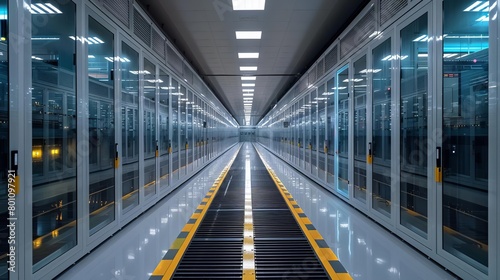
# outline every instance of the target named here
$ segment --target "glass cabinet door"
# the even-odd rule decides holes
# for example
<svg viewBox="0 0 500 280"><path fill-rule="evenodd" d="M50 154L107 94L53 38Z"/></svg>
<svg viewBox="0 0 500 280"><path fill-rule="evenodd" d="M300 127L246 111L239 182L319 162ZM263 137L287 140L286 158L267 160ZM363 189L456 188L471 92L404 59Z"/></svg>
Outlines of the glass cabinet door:
<svg viewBox="0 0 500 280"><path fill-rule="evenodd" d="M187 129L186 120L186 109L188 98L187 94L186 89L183 85L180 86L179 107L179 128L180 138L179 149L179 157L180 161L179 170L180 177L182 177L186 174L187 154L187 147L188 143L187 134L186 127Z"/></svg>
<svg viewBox="0 0 500 280"><path fill-rule="evenodd" d="M391 130L391 91L391 66L392 60L391 43L391 39L389 38L372 50L372 56L372 132L371 149L373 161L372 166L372 208L376 211L387 217L391 217Z"/></svg>
<svg viewBox="0 0 500 280"><path fill-rule="evenodd" d="M169 106L170 78L168 74L162 69L160 69L159 86L159 136L159 146L160 168L160 188L165 188L169 186L170 164L169 149L170 151L171 145L169 134Z"/></svg>
<svg viewBox="0 0 500 280"><path fill-rule="evenodd" d="M32 227L32 257L33 266L25 268L25 273L30 274L30 268L35 272L77 245L77 228L80 224L77 218L77 146L77 116L76 79L77 75L74 57L76 50L76 5L71 0L52 4L62 13L49 16L42 14L31 14L33 27L32 32L32 94L31 98L32 150L32 192L31 201L32 219L31 223Z"/></svg>
<svg viewBox="0 0 500 280"><path fill-rule="evenodd" d="M175 79L171 79L171 86L170 84L171 92L171 110L172 124L171 122L172 127L171 152L172 175L172 179L175 181L179 179L179 138L178 140L179 134L179 123L178 118L179 120L178 112L179 112L178 108L180 92L179 83Z"/></svg>
<svg viewBox="0 0 500 280"><path fill-rule="evenodd" d="M428 39L428 16L426 13L405 27L400 32L401 39L400 60L400 125L400 224L425 239L428 235L428 188L427 175L428 115Z"/></svg>
<svg viewBox="0 0 500 280"><path fill-rule="evenodd" d="M488 65L489 39L488 21L477 21L481 18L488 19L490 7L486 4L473 6L471 1L459 0L455 1L445 0L443 8L443 33L448 35L443 37L442 118L442 229L442 249L483 272L488 273L488 125Z"/></svg>
<svg viewBox="0 0 500 280"><path fill-rule="evenodd" d="M367 179L366 175L367 165L367 125L366 121L367 115L366 101L367 97L366 93L367 85L367 68L366 55L365 55L353 63L354 105L354 146L354 182L353 197L366 204L366 199Z"/></svg>
<svg viewBox="0 0 500 280"><path fill-rule="evenodd" d="M139 54L131 47L122 41L122 49L120 57L127 62L121 62L120 65L122 76L121 99L122 131L122 207L124 213L129 211L139 204L139 110L138 106L139 100L139 76L140 72L139 65Z"/></svg>
<svg viewBox="0 0 500 280"><path fill-rule="evenodd" d="M89 16L89 37L98 38L104 43L88 45L88 68L89 90L89 114L88 118L89 126L89 229L91 235L108 224L115 220L115 168L114 164L116 147L115 132L114 85L114 35L97 21Z"/></svg>
<svg viewBox="0 0 500 280"><path fill-rule="evenodd" d="M186 104L187 129L187 140L186 147L188 172L193 170L193 153L195 146L194 148L193 141L193 110L194 100L192 91L188 91L188 94Z"/></svg>
<svg viewBox="0 0 500 280"><path fill-rule="evenodd" d="M317 95L317 91L315 90L311 92L310 102L311 106L310 108L311 112L311 121L310 119L311 125L311 171L314 176L318 176L317 150L317 139L318 127L319 125L317 120L318 104Z"/></svg>
<svg viewBox="0 0 500 280"><path fill-rule="evenodd" d="M338 137L336 140L336 169L337 179L336 190L341 194L347 197L349 196L349 181L348 177L349 171L349 162L348 158L349 154L349 90L349 68L345 66L337 72L337 80L336 93L338 115L337 116L337 133Z"/></svg>
<svg viewBox="0 0 500 280"><path fill-rule="evenodd" d="M307 172L310 172L311 164L311 151L312 147L311 134L311 120L310 122L311 112L310 95L308 92L304 98L304 103L302 107L304 111L304 117L302 121L304 124L304 157L305 161L304 166Z"/></svg>
<svg viewBox="0 0 500 280"><path fill-rule="evenodd" d="M335 168L335 157L336 151L335 146L337 135L335 127L336 121L337 119L335 101L335 94L336 90L335 77L333 77L327 81L326 87L324 95L326 96L327 116L326 122L327 132L326 142L327 150L327 183L333 187L335 180L336 169Z"/></svg>
<svg viewBox="0 0 500 280"><path fill-rule="evenodd" d="M318 95L316 99L318 107L318 148L317 146L318 154L318 177L323 180L326 180L326 167L328 147L327 141L327 111L326 109L327 105L326 84L324 84L318 88Z"/></svg>
<svg viewBox="0 0 500 280"><path fill-rule="evenodd" d="M156 74L156 66L147 59L144 59L143 82L144 87L143 90L143 120L144 162L144 197L150 197L156 193L156 149L158 144L156 137L156 81L157 83Z"/></svg>

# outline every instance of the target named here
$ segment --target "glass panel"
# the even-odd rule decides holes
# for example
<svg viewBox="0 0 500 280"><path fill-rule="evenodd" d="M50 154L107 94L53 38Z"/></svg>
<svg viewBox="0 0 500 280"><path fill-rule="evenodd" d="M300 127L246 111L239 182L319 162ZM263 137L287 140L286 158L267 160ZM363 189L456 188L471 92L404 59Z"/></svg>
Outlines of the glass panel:
<svg viewBox="0 0 500 280"><path fill-rule="evenodd" d="M188 100L187 92L185 87L181 85L180 88L180 92L181 94L179 100L180 115L179 115L180 147L180 172L181 176L185 175L186 169L186 161L187 153L186 149L188 144L186 126L186 104Z"/></svg>
<svg viewBox="0 0 500 280"><path fill-rule="evenodd" d="M373 97L372 112L373 125L372 128L372 146L371 144L373 159L372 192L372 208L390 218L391 213L391 117L391 39L388 39L373 50L372 55L373 60L372 83L372 93Z"/></svg>
<svg viewBox="0 0 500 280"><path fill-rule="evenodd" d="M338 144L337 148L338 156L337 166L338 174L338 179L337 190L345 196L348 196L348 188L349 184L348 177L349 172L348 167L348 158L349 144L348 140L349 122L349 71L348 67L346 67L337 73L337 89L338 123Z"/></svg>
<svg viewBox="0 0 500 280"><path fill-rule="evenodd" d="M159 129L160 137L159 141L160 163L160 188L168 187L169 183L169 149L170 145L169 136L169 96L170 88L169 90L170 79L168 74L164 71L160 69L159 86Z"/></svg>
<svg viewBox="0 0 500 280"><path fill-rule="evenodd" d="M179 136L178 127L179 129L178 119L179 119L178 115L179 109L178 111L180 91L178 82L172 78L170 87L172 90L171 94L172 124L172 141L171 139L172 147L172 177L174 181L179 179Z"/></svg>
<svg viewBox="0 0 500 280"><path fill-rule="evenodd" d="M8 172L9 166L9 95L8 72L9 68L8 55L8 42L9 40L7 27L8 9L7 0L0 0L0 23L0 34L6 34L3 40L0 40L0 186L8 186L8 182L9 174L13 174ZM9 246L8 242L0 242L0 279L7 278L8 267L7 264L7 254L9 251ZM7 207L3 207L3 205L8 205L8 197L7 188L3 188L0 192L0 205L2 205L0 212L0 218L2 221L7 221L8 216ZM0 225L0 235L5 239L8 235L7 222L2 222Z"/></svg>
<svg viewBox="0 0 500 280"><path fill-rule="evenodd" d="M144 136L143 134L144 142L144 196L148 197L156 193L156 148L158 144L156 137L156 100L155 96L156 92L156 85L157 81L156 76L156 68L154 64L148 60L144 58L144 70L143 74L144 84L144 93L143 97L144 111L144 119L143 123L144 127Z"/></svg>
<svg viewBox="0 0 500 280"><path fill-rule="evenodd" d="M310 97L308 93L304 98L304 104L302 108L304 111L304 117L302 121L304 125L304 130L305 136L304 134L305 162L305 167L308 172L310 169L310 156L312 147L311 138L311 123L310 119L311 111Z"/></svg>
<svg viewBox="0 0 500 280"><path fill-rule="evenodd" d="M76 68L74 57L76 50L75 29L75 4L70 1L52 4L63 13L48 16L41 14L32 14L32 80L32 142L33 174L32 181L33 269L33 273L47 264L72 248L77 245L77 179L76 175L77 159L76 87Z"/></svg>
<svg viewBox="0 0 500 280"><path fill-rule="evenodd" d="M335 92L336 88L335 83L335 79L333 76L327 83L325 91L323 94L327 99L327 121L326 125L327 129L327 140L326 138L327 146L327 181L332 187L334 183L335 173L335 166L334 162L335 158L335 148L336 136L335 125L337 118L335 106Z"/></svg>
<svg viewBox="0 0 500 280"><path fill-rule="evenodd" d="M401 214L400 223L424 238L427 238L427 217L428 213L427 200L428 196L427 183L427 143L428 137L427 126L427 106L428 68L427 57L428 53L427 26L427 13L401 30L401 77L400 86L401 90L400 151L401 170L400 179L400 206Z"/></svg>
<svg viewBox="0 0 500 280"><path fill-rule="evenodd" d="M319 178L324 180L326 175L326 154L328 147L326 140L326 127L327 121L326 123L327 117L326 112L327 103L326 88L326 84L324 84L318 88L318 96L314 99L317 101L318 109L318 148L317 146L318 152L318 174Z"/></svg>
<svg viewBox="0 0 500 280"><path fill-rule="evenodd" d="M299 101L298 106L298 129L297 143L298 149L298 164L302 167L303 167L305 163L304 158L304 135L305 117L304 100L302 97Z"/></svg>
<svg viewBox="0 0 500 280"><path fill-rule="evenodd" d="M367 72L368 74L366 59L366 55L353 63L353 70L354 74L353 78L354 88L354 163L354 197L365 203L366 201L366 188L367 184L366 179L366 171L367 147L366 106Z"/></svg>
<svg viewBox="0 0 500 280"><path fill-rule="evenodd" d="M488 55L489 47L488 14L489 6L479 11L464 11L472 2L462 0L456 1L444 0L443 34L449 34L443 38L443 145L443 204L443 249L487 274L488 258L488 96Z"/></svg>
<svg viewBox="0 0 500 280"><path fill-rule="evenodd" d="M100 39L104 43L88 45L88 68L89 90L89 114L88 118L89 124L89 229L91 235L108 224L115 220L115 170L114 166L115 150L115 130L114 87L114 35L94 19L89 16L89 37Z"/></svg>
<svg viewBox="0 0 500 280"><path fill-rule="evenodd" d="M188 171L192 171L193 169L193 152L194 148L193 141L193 108L194 102L193 93L190 91L188 91L188 95L186 104L187 124L187 157Z"/></svg>
<svg viewBox="0 0 500 280"><path fill-rule="evenodd" d="M123 213L127 212L139 204L139 160L138 156L139 150L139 120L138 116L139 90L139 54L133 48L122 42L122 52L120 56L121 61L120 65L122 76L121 100L122 104L121 112L122 118L122 205Z"/></svg>
<svg viewBox="0 0 500 280"><path fill-rule="evenodd" d="M317 176L317 135L318 131L317 130L318 126L317 119L318 104L317 95L317 91L315 90L311 92L311 108L311 157L312 173Z"/></svg>

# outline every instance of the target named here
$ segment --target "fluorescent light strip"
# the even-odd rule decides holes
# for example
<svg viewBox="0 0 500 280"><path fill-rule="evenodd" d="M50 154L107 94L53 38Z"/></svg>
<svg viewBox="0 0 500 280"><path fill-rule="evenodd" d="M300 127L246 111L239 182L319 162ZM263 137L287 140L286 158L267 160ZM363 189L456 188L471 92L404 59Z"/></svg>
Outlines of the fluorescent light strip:
<svg viewBox="0 0 500 280"><path fill-rule="evenodd" d="M232 0L233 10L264 10L265 8L265 0Z"/></svg>
<svg viewBox="0 0 500 280"><path fill-rule="evenodd" d="M240 69L240 71L257 71L257 66L241 66Z"/></svg>
<svg viewBox="0 0 500 280"><path fill-rule="evenodd" d="M236 39L261 39L262 33L262 31L237 31L235 32L236 36Z"/></svg>
<svg viewBox="0 0 500 280"><path fill-rule="evenodd" d="M482 1L477 1L475 2L471 5L465 9L463 10L466 12L470 11L482 3Z"/></svg>
<svg viewBox="0 0 500 280"><path fill-rule="evenodd" d="M238 53L238 58L242 59L247 58L259 58L259 53Z"/></svg>
<svg viewBox="0 0 500 280"><path fill-rule="evenodd" d="M488 1L485 1L483 4L473 10L474 12L478 12L488 7L489 4Z"/></svg>
<svg viewBox="0 0 500 280"><path fill-rule="evenodd" d="M255 87L255 84L253 83L244 83L243 82L242 87Z"/></svg>
<svg viewBox="0 0 500 280"><path fill-rule="evenodd" d="M252 93L244 93L243 96L247 96L252 97L255 95Z"/></svg>
<svg viewBox="0 0 500 280"><path fill-rule="evenodd" d="M254 76L245 76L241 77L241 80L244 81L255 81L256 79L256 77Z"/></svg>
<svg viewBox="0 0 500 280"><path fill-rule="evenodd" d="M243 92L244 93L254 92L254 89L244 89L242 90Z"/></svg>

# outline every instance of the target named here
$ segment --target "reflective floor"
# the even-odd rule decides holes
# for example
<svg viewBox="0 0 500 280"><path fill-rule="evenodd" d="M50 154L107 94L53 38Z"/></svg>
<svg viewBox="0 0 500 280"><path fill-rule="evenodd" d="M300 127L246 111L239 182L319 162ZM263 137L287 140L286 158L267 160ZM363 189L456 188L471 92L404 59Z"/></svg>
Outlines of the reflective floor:
<svg viewBox="0 0 500 280"><path fill-rule="evenodd" d="M114 279L122 280L143 279L148 279L155 268L170 246L198 206L216 179L220 174L231 158L237 151L237 145L216 161L200 172L182 187L159 202L89 254L72 267L56 278L76 280L81 279L105 280Z"/></svg>
<svg viewBox="0 0 500 280"><path fill-rule="evenodd" d="M260 147L261 153L316 227L354 279L402 279L406 280L421 279L429 280L438 279L455 279L441 268L353 208L322 188L315 185ZM63 274L57 279L147 279L185 224L215 180L237 149L233 148L205 170L201 172L183 187L166 198L123 229Z"/></svg>
<svg viewBox="0 0 500 280"><path fill-rule="evenodd" d="M422 279L428 280L457 279L405 243L371 220L327 191L306 179L294 169L283 163L283 161L273 156L267 150L256 144L258 150L290 192L339 259L342 264L354 279L384 280L393 279L415 280Z"/></svg>

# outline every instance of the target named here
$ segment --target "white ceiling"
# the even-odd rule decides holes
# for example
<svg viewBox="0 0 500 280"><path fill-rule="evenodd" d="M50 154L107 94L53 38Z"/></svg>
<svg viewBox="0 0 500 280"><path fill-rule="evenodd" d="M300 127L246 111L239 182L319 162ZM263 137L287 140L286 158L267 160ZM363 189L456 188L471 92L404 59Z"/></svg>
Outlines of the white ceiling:
<svg viewBox="0 0 500 280"><path fill-rule="evenodd" d="M181 52L240 124L244 125L244 113L241 75L255 75L256 77L254 97L251 114L251 125L255 125L293 85L316 60L342 30L369 1L365 0L267 0L264 11L232 11L232 0L137 0L163 29L169 38ZM262 39L237 40L234 31L262 31ZM260 52L259 59L238 59L238 52ZM258 71L241 72L239 66L258 66Z"/></svg>

